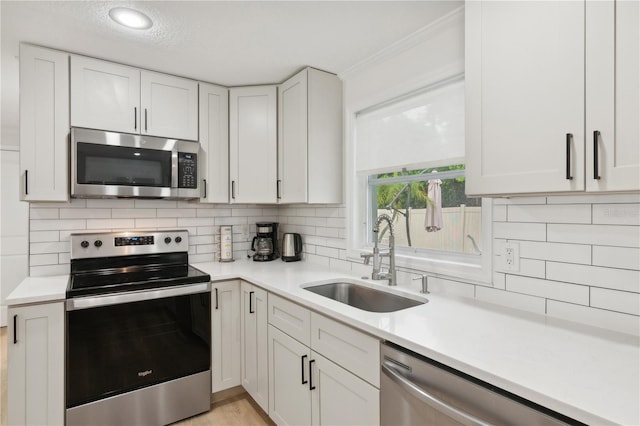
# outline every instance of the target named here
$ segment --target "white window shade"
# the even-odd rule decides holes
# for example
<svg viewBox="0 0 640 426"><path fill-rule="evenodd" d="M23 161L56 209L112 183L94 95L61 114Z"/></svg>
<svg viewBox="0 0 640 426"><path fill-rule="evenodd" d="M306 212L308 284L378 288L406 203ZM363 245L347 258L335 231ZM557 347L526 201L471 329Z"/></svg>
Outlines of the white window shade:
<svg viewBox="0 0 640 426"><path fill-rule="evenodd" d="M360 174L371 174L395 170L405 167L409 168L428 167L464 162L465 145L464 130L464 82L458 81L410 95L401 100L365 110L356 115L356 171Z"/></svg>

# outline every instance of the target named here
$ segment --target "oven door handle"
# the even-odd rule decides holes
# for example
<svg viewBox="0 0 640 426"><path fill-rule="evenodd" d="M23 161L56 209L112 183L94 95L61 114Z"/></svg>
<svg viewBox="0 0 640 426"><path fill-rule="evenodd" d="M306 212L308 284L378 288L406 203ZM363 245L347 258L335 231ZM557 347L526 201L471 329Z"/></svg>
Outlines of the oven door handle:
<svg viewBox="0 0 640 426"><path fill-rule="evenodd" d="M66 310L70 311L93 308L103 306L149 300L207 292L211 290L211 285L208 281L207 283L202 283L175 287L147 290L135 292L123 293L104 295L84 297L69 299L66 302Z"/></svg>

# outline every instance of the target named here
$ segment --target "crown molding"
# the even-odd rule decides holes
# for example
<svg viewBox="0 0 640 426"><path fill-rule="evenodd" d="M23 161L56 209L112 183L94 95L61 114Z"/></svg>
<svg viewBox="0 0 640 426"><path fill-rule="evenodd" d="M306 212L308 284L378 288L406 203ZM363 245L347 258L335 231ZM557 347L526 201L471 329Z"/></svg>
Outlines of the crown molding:
<svg viewBox="0 0 640 426"><path fill-rule="evenodd" d="M431 38L433 34L438 32L445 28L458 19L464 19L464 5L445 15L432 22L424 27L397 41L369 57L355 64L343 71L338 73L338 77L343 80L346 79L362 70L395 56Z"/></svg>

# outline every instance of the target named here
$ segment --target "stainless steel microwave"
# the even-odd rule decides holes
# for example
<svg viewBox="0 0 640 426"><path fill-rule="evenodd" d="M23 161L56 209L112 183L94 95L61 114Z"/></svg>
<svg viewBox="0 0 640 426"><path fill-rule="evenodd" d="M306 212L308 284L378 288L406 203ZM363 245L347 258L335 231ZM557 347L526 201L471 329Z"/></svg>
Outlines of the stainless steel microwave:
<svg viewBox="0 0 640 426"><path fill-rule="evenodd" d="M191 199L199 197L197 156L199 148L199 142L102 131L82 128L71 128L71 196L75 198L152 198Z"/></svg>

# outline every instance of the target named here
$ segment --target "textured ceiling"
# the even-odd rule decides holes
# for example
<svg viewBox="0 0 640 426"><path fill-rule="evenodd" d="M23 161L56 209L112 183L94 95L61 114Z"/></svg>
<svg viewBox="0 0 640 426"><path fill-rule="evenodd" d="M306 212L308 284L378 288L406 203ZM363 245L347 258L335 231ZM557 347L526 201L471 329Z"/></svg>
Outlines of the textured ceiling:
<svg viewBox="0 0 640 426"><path fill-rule="evenodd" d="M306 65L336 73L342 72L462 5L462 1L259 1L255 2L233 1L137 1L133 2L111 1L12 1L0 0L1 23L3 132L10 122L17 123L17 67L18 43L23 41L228 86L279 83ZM108 9L117 6L130 7L142 11L154 21L154 26L148 31L131 30L114 23L108 17Z"/></svg>

